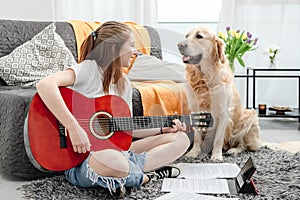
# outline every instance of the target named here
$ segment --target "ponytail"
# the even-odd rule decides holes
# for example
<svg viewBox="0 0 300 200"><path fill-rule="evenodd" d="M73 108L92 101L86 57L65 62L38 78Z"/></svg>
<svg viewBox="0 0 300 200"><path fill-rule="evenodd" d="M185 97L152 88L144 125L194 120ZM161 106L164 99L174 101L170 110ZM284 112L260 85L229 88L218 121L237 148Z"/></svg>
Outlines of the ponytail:
<svg viewBox="0 0 300 200"><path fill-rule="evenodd" d="M78 64L79 63L86 59L87 55L91 52L94 46L94 35L92 34L90 34L83 42L80 49L80 55L78 60Z"/></svg>

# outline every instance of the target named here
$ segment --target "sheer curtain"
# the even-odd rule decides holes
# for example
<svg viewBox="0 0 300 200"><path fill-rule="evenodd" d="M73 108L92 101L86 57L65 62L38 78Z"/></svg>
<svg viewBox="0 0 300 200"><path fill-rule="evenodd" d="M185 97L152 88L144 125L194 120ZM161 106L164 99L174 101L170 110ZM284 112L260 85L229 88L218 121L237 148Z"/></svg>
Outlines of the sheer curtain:
<svg viewBox="0 0 300 200"><path fill-rule="evenodd" d="M138 23L144 25L156 26L157 20L157 7L156 0L83 0L52 0L53 20L57 21L75 19L90 21L98 21L102 22L110 20L116 20L121 22L128 21L133 21Z"/></svg>
<svg viewBox="0 0 300 200"><path fill-rule="evenodd" d="M300 42L299 36L300 34L300 0L229 0L223 0L218 26L218 31L225 31L226 26L230 26L231 28L243 30L251 32L254 36L259 38L258 43L258 47L255 51L246 53L244 57L247 66L258 68L268 68L269 60L268 56L261 54L263 50L270 45L275 44L280 47L280 51L277 55L277 68L300 68L299 50ZM257 84L256 103L267 103L269 106L274 105L278 105L298 107L299 92L297 79L258 79ZM236 80L243 100L244 100L245 86L243 80ZM236 74L244 73L244 69L240 67L236 67ZM252 105L251 92L250 94L250 108Z"/></svg>

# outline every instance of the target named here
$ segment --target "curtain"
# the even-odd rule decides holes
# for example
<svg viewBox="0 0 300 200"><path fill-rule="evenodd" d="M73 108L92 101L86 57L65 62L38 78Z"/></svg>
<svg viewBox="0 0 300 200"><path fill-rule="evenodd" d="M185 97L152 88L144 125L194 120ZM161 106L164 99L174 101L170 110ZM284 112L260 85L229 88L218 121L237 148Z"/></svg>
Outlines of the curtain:
<svg viewBox="0 0 300 200"><path fill-rule="evenodd" d="M299 38L300 32L300 0L223 0L218 25L218 31L225 32L226 27L229 26L233 29L249 31L254 37L258 37L258 48L254 51L246 53L243 58L247 66L258 68L268 68L269 64L269 56L262 53L267 47L274 44L280 46L280 51L276 56L276 68L300 68L299 49L300 42ZM256 104L261 103L266 103L270 106L275 105L298 107L298 93L299 91L297 79L275 79L261 79L257 80L256 92ZM236 79L241 96L244 104L245 85L242 80ZM245 70L236 62L235 74L245 73ZM250 95L249 104L252 108L252 98L251 94L252 88L250 88Z"/></svg>
<svg viewBox="0 0 300 200"><path fill-rule="evenodd" d="M52 0L52 5L54 21L57 21L75 19L89 21L98 21L102 22L110 20L114 20L122 22L129 21L137 22L142 25L156 26L157 20L157 5L156 0Z"/></svg>

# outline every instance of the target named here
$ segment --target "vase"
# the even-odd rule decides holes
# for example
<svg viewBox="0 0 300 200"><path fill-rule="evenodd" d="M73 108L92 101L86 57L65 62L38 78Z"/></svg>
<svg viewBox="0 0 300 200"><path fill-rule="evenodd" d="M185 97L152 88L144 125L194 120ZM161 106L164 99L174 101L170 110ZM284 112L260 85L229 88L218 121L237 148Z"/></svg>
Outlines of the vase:
<svg viewBox="0 0 300 200"><path fill-rule="evenodd" d="M270 59L269 68L270 69L275 69L276 67L276 60L274 59Z"/></svg>
<svg viewBox="0 0 300 200"><path fill-rule="evenodd" d="M229 65L233 73L235 71L234 60L233 61L229 61Z"/></svg>

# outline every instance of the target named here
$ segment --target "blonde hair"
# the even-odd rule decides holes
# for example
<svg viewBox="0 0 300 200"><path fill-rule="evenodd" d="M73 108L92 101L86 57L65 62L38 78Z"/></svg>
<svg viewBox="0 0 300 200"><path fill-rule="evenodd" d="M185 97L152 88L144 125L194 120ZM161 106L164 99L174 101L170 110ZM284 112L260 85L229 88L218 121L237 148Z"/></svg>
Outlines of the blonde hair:
<svg viewBox="0 0 300 200"><path fill-rule="evenodd" d="M99 67L102 68L104 77L103 81L103 85L104 93L107 94L109 93L109 86L112 81L116 85L118 90L121 95L124 88L124 82L123 73L121 65L120 52L122 45L128 40L131 30L126 24L114 21L109 21L104 23L98 28L94 32L86 38L81 46L80 52L79 63L86 59L91 60L95 60Z"/></svg>

